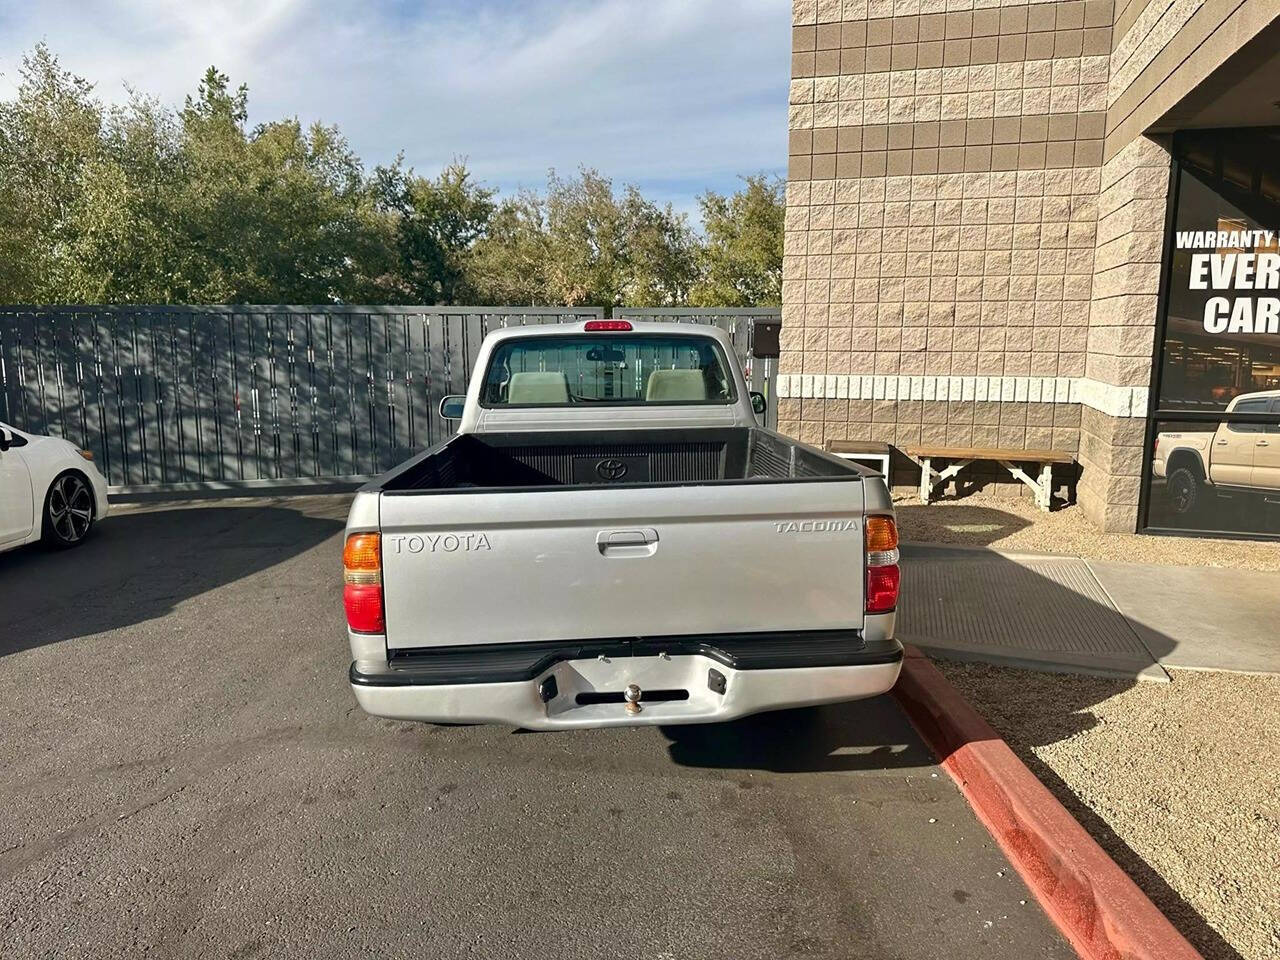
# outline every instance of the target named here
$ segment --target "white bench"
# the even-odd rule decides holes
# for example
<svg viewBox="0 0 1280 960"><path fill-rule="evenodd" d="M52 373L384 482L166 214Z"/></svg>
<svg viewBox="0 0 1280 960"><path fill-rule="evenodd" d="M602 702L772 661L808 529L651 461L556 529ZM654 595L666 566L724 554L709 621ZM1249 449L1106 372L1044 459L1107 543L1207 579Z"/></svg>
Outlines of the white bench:
<svg viewBox="0 0 1280 960"><path fill-rule="evenodd" d="M889 485L891 452L888 443L867 441L829 440L826 445L827 452L878 469L883 476L887 485Z"/></svg>

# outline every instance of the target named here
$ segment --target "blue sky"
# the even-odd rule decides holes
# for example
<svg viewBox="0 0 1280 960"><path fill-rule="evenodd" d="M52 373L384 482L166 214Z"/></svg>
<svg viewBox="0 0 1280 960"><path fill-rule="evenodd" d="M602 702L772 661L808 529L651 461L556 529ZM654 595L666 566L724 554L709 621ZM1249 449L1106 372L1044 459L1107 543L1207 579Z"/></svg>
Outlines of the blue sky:
<svg viewBox="0 0 1280 960"><path fill-rule="evenodd" d="M504 189L541 185L550 166L565 173L584 163L621 182L635 182L650 196L691 212L704 189L732 190L739 174L784 171L791 13L789 0L441 0L4 0L0 0L0 98L12 96L20 55L44 39L67 68L91 80L104 100L124 100L127 85L177 105L210 63L250 87L250 121L293 115L339 125L367 164L389 161L400 149L419 171L432 173L455 155L465 157L477 176Z"/></svg>

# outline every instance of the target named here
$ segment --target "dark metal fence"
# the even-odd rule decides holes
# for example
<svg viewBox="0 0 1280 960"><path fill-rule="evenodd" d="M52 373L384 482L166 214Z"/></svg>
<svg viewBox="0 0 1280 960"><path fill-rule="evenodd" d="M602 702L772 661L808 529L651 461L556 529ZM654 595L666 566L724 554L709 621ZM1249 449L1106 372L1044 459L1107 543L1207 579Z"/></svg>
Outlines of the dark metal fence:
<svg viewBox="0 0 1280 960"><path fill-rule="evenodd" d="M443 395L464 392L477 347L489 330L504 326L585 320L605 315L597 308L382 307L338 306L65 307L0 307L0 419L27 431L62 436L93 452L100 468L115 488L181 484L215 485L374 475L447 436L453 428L436 411ZM752 385L772 396L772 361L751 360L751 318L764 315L777 322L778 311L618 311L614 313L636 319L676 319L715 323L731 332L740 360L750 364Z"/></svg>

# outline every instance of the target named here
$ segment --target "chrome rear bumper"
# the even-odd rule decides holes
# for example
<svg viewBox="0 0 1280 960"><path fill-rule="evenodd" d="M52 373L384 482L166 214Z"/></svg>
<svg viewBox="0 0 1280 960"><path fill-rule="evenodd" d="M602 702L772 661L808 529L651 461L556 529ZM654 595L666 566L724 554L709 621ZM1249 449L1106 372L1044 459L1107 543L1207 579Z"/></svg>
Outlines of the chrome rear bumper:
<svg viewBox="0 0 1280 960"><path fill-rule="evenodd" d="M606 656L558 660L529 678L491 682L416 682L412 669L363 674L354 663L350 674L352 690L364 711L372 715L400 720L505 724L537 730L653 724L684 724L724 721L764 711L860 699L886 693L895 683L901 666L902 647L892 639L849 654L844 663L813 666L784 666L741 668L712 653L661 653L651 656ZM632 685L640 691L637 704L625 703L625 693Z"/></svg>

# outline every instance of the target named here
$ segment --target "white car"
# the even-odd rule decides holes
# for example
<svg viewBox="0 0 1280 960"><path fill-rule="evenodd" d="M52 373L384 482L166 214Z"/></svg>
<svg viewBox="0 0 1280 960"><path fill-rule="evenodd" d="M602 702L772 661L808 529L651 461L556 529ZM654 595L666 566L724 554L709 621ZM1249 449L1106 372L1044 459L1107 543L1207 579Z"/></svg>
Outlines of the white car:
<svg viewBox="0 0 1280 960"><path fill-rule="evenodd" d="M83 541L97 521L104 518L108 511L107 482L93 462L91 454L60 438L26 433L0 422L0 552L39 540L58 548L75 546Z"/></svg>

